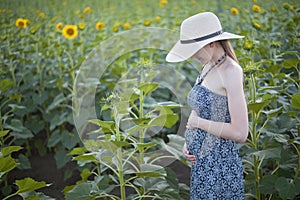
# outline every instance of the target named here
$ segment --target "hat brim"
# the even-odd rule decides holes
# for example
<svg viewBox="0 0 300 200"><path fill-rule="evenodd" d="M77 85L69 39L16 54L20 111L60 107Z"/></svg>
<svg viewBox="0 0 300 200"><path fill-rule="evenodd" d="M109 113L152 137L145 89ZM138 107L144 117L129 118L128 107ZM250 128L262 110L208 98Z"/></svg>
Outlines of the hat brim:
<svg viewBox="0 0 300 200"><path fill-rule="evenodd" d="M206 45L212 42L222 40L233 39L237 39L244 38L244 36L234 34L226 32L223 32L223 33L219 35L209 39L202 41L186 44L182 44L180 41L180 40L176 43L167 55L166 57L166 61L169 62L179 62L184 61L190 58L191 57L198 51Z"/></svg>

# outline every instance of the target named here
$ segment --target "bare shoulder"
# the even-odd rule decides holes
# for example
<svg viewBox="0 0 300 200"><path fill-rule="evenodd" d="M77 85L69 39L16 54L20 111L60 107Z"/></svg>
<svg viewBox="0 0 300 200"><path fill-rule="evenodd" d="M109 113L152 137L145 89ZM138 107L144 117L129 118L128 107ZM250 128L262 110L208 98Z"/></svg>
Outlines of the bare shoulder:
<svg viewBox="0 0 300 200"><path fill-rule="evenodd" d="M243 75L243 71L240 65L233 60L234 59L228 58L222 67L222 74L225 81L226 83L231 82L240 81L242 79Z"/></svg>

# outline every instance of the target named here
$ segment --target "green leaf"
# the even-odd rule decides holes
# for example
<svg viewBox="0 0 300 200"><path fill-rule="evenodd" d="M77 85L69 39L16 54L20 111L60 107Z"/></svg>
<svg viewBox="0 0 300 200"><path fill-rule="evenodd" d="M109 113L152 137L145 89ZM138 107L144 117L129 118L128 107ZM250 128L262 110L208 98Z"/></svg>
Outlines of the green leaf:
<svg viewBox="0 0 300 200"><path fill-rule="evenodd" d="M274 109L266 111L261 111L270 117L271 119L271 117L275 117L282 112L283 108L281 105L281 107Z"/></svg>
<svg viewBox="0 0 300 200"><path fill-rule="evenodd" d="M9 79L1 79L0 82L0 94L6 92L8 89L9 91L9 88L13 85L13 81Z"/></svg>
<svg viewBox="0 0 300 200"><path fill-rule="evenodd" d="M82 154L84 155L75 156L77 157L73 158L73 160L80 161L87 161L96 163L100 163L99 162L96 158L94 154Z"/></svg>
<svg viewBox="0 0 300 200"><path fill-rule="evenodd" d="M12 153L12 152L16 152L22 149L24 149L20 146L7 146L9 147L5 147L1 149L2 156L4 157Z"/></svg>
<svg viewBox="0 0 300 200"><path fill-rule="evenodd" d="M6 173L10 171L16 167L17 165L17 164L14 159L10 156L6 157L0 157L0 170L1 174L4 173Z"/></svg>
<svg viewBox="0 0 300 200"><path fill-rule="evenodd" d="M183 155L182 152L182 148L185 142L185 138L181 136L173 134L168 134L169 142L167 143L164 142L164 140L160 139L156 141L162 146L162 149L166 150L179 160L182 159Z"/></svg>
<svg viewBox="0 0 300 200"><path fill-rule="evenodd" d="M275 183L278 177L275 175L265 175L267 176L263 176L259 183L259 191L264 194L273 194L277 192L277 191L275 187Z"/></svg>
<svg viewBox="0 0 300 200"><path fill-rule="evenodd" d="M280 197L285 200L286 199L292 199L299 193L298 188L295 187L295 183L291 180L284 177L280 177L276 180L275 185L275 187L278 192Z"/></svg>
<svg viewBox="0 0 300 200"><path fill-rule="evenodd" d="M159 102L157 105L157 107L162 107L163 109L170 108L168 109L180 108L183 106L179 104L171 101L167 101L165 102Z"/></svg>
<svg viewBox="0 0 300 200"><path fill-rule="evenodd" d="M16 185L18 186L18 190L17 192L18 194L21 193L33 191L47 186L47 185L44 181L40 182L36 181L31 178L27 177L27 178L20 180L16 180Z"/></svg>
<svg viewBox="0 0 300 200"><path fill-rule="evenodd" d="M249 103L248 105L248 109L255 112L255 113L259 113L265 106L269 104L269 101L262 101L264 102Z"/></svg>
<svg viewBox="0 0 300 200"><path fill-rule="evenodd" d="M6 136L9 132L9 130L4 130L6 131L0 131L0 137L2 137Z"/></svg>
<svg viewBox="0 0 300 200"><path fill-rule="evenodd" d="M119 102L115 102L113 105L113 106L116 110L115 112L119 114L125 114L129 113L129 102L127 101L121 101Z"/></svg>
<svg viewBox="0 0 300 200"><path fill-rule="evenodd" d="M118 149L129 145L129 143L124 141L111 141L93 140L86 140L84 143L87 149L93 149L97 148L98 149L100 148L108 150L112 153L116 153L116 152Z"/></svg>
<svg viewBox="0 0 300 200"><path fill-rule="evenodd" d="M299 93L292 95L291 104L294 108L300 109L300 93Z"/></svg>
<svg viewBox="0 0 300 200"><path fill-rule="evenodd" d="M61 134L61 141L64 147L65 147L69 150L76 146L76 144L80 141L78 136L77 134L66 131L63 131Z"/></svg>
<svg viewBox="0 0 300 200"><path fill-rule="evenodd" d="M40 156L43 156L47 154L47 147L45 145L43 140L41 139L35 139L34 142L34 147L37 149Z"/></svg>
<svg viewBox="0 0 300 200"><path fill-rule="evenodd" d="M27 158L24 154L20 154L18 157L18 158L17 162L21 164L17 167L20 169L31 169L31 164L28 158L28 156Z"/></svg>
<svg viewBox="0 0 300 200"><path fill-rule="evenodd" d="M149 126L163 126L169 128L171 128L178 120L178 115L176 114L169 114L165 115L159 115L158 117L154 118L149 122Z"/></svg>
<svg viewBox="0 0 300 200"><path fill-rule="evenodd" d="M136 172L137 176L140 177L162 177L167 175L167 174L164 168L161 166L149 164L143 164L139 167L141 167L140 172Z"/></svg>
<svg viewBox="0 0 300 200"><path fill-rule="evenodd" d="M300 62L300 60L297 58L287 58L289 59L285 59L283 63L283 65L285 68L289 68L293 67L297 68L297 67Z"/></svg>
<svg viewBox="0 0 300 200"><path fill-rule="evenodd" d="M276 148L272 148L259 151L254 151L256 152L251 153L251 155L255 155L265 159L280 159L281 151L281 147L274 147Z"/></svg>
<svg viewBox="0 0 300 200"><path fill-rule="evenodd" d="M62 168L66 163L70 161L71 157L67 155L67 152L63 149L65 148L60 147L59 149L54 156L54 157L56 161L56 165L58 169Z"/></svg>
<svg viewBox="0 0 300 200"><path fill-rule="evenodd" d="M84 147L76 147L78 148L73 148L69 154L67 155L81 155L87 152L87 149Z"/></svg>
<svg viewBox="0 0 300 200"><path fill-rule="evenodd" d="M56 131L52 132L47 144L47 147L53 147L57 145L61 140L61 134L59 130L54 130Z"/></svg>
<svg viewBox="0 0 300 200"><path fill-rule="evenodd" d="M46 112L49 112L60 105L62 102L66 100L66 96L65 98L63 93L61 93L54 98L52 103L47 107Z"/></svg>
<svg viewBox="0 0 300 200"><path fill-rule="evenodd" d="M150 142L148 143L137 143L138 150L141 152L141 151L146 150L147 150L152 147L157 145L157 143L155 142Z"/></svg>
<svg viewBox="0 0 300 200"><path fill-rule="evenodd" d="M176 174L172 169L168 168L165 169L167 173L166 180L170 187L174 188L176 192L177 191L179 190L178 180Z"/></svg>
<svg viewBox="0 0 300 200"><path fill-rule="evenodd" d="M32 192L19 194L24 198L22 199L29 200L57 200L53 198L45 195L45 194L41 192L37 192L33 191Z"/></svg>
<svg viewBox="0 0 300 200"><path fill-rule="evenodd" d="M137 88L142 92L143 92L143 96L144 94L145 96L149 93L156 90L158 87L158 83L146 83L141 85Z"/></svg>
<svg viewBox="0 0 300 200"><path fill-rule="evenodd" d="M111 130L114 130L115 126L115 122L113 121L104 121L97 119L91 119L93 120L89 120L89 122L97 125L102 128L102 131L105 132L114 132Z"/></svg>
<svg viewBox="0 0 300 200"><path fill-rule="evenodd" d="M80 175L82 179L82 180L86 181L89 176L91 175L91 172L86 168L84 168Z"/></svg>
<svg viewBox="0 0 300 200"><path fill-rule="evenodd" d="M90 193L92 189L92 187L91 183L82 183L80 184L75 186L72 190L68 191L65 197L66 197L66 200L85 200L89 198L90 197Z"/></svg>
<svg viewBox="0 0 300 200"><path fill-rule="evenodd" d="M151 120L151 118L139 118L135 119L136 118L132 119L133 122L138 125L141 126L148 124Z"/></svg>
<svg viewBox="0 0 300 200"><path fill-rule="evenodd" d="M145 124L141 125L134 126L131 128L126 130L126 134L130 135L137 132L142 130L146 128L147 128L147 124Z"/></svg>
<svg viewBox="0 0 300 200"><path fill-rule="evenodd" d="M25 127L23 125L22 121L18 119L12 119L10 125L7 125L6 127L13 130L12 135L19 139L25 139L32 138L33 136L33 135L30 130L29 130Z"/></svg>

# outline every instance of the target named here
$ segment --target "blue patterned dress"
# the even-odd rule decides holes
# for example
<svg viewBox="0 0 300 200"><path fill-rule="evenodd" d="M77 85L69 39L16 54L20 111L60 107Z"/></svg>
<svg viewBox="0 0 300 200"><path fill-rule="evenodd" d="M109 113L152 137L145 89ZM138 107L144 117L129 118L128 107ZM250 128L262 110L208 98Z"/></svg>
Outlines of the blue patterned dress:
<svg viewBox="0 0 300 200"><path fill-rule="evenodd" d="M201 129L195 129L191 130L187 129L185 133L187 147L190 153L196 156L196 164L192 166L191 172L190 193L190 200L210 200L214 199L219 200L239 200L244 199L244 187L242 163L236 143L234 141L214 136ZM228 106L228 100L226 96L220 95L211 91L205 87L199 84L195 84L188 96L187 103L201 118L221 122L231 122Z"/></svg>

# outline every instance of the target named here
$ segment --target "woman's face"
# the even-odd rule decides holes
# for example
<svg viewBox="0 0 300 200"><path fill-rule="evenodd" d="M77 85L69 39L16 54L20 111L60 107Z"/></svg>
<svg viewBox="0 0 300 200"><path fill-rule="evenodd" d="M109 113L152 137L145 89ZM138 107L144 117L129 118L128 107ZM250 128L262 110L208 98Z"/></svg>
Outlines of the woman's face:
<svg viewBox="0 0 300 200"><path fill-rule="evenodd" d="M193 58L197 59L203 64L205 64L209 62L212 58L211 47L210 49L209 44L205 46L195 53L192 57Z"/></svg>

